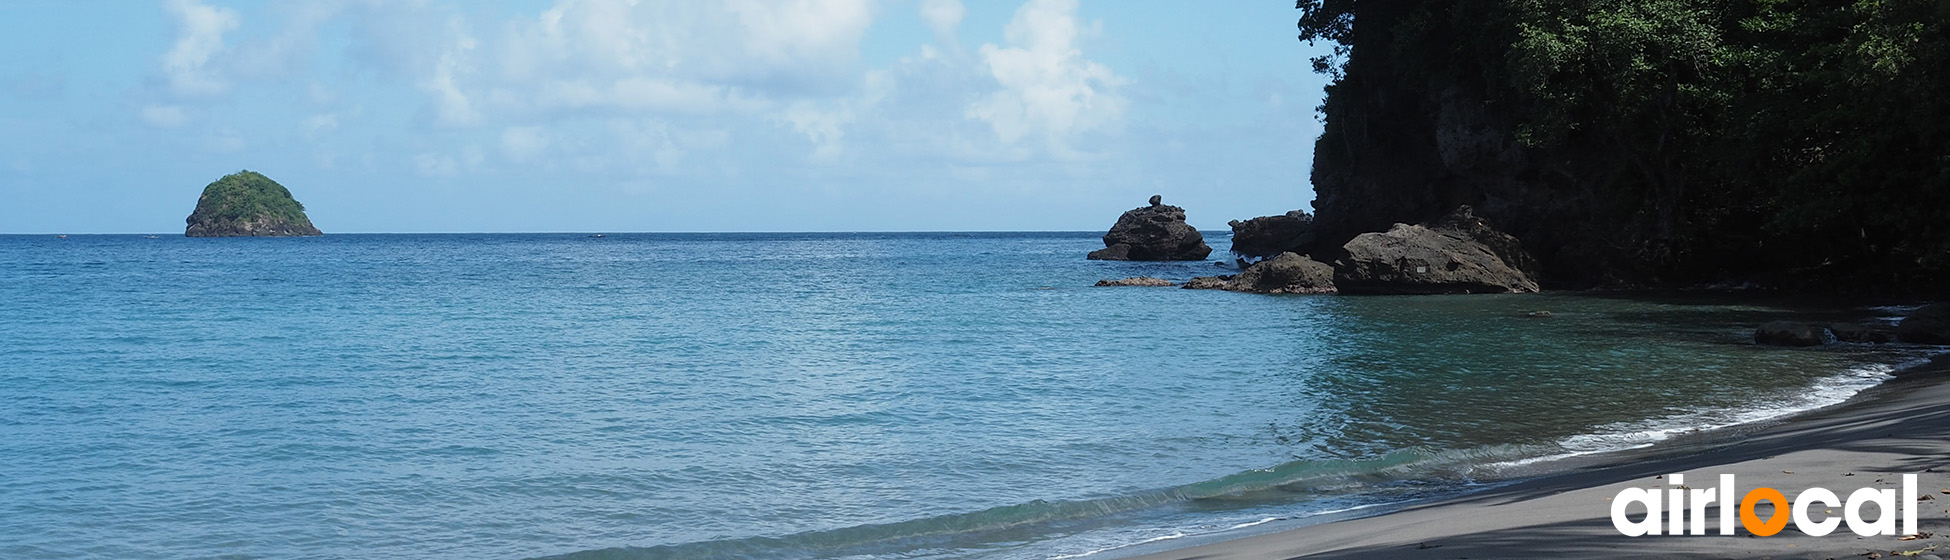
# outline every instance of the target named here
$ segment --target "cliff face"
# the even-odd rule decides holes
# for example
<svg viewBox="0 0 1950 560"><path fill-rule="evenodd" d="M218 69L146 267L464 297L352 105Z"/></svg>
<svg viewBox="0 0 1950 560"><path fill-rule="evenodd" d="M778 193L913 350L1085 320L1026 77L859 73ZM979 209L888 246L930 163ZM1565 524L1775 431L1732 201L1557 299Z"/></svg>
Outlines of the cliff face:
<svg viewBox="0 0 1950 560"><path fill-rule="evenodd" d="M1517 138L1517 118L1510 103L1500 103L1498 85L1481 79L1491 69L1471 59L1401 51L1397 46L1405 42L1395 31L1411 11L1396 3L1361 3L1353 22L1358 29L1343 79L1328 89L1325 131L1316 143L1312 179L1315 190L1317 254L1335 255L1343 244L1361 233L1387 231L1394 223L1429 224L1465 204L1479 216L1520 239L1544 265L1542 274L1551 288L1643 283L1653 276L1634 256L1633 240L1641 236L1622 217L1633 212L1624 204L1604 198L1592 187L1617 168L1614 162L1582 161L1577 165L1561 165L1570 154L1524 146ZM1436 76L1421 72L1431 61L1454 66ZM1402 60L1424 54L1436 60Z"/></svg>
<svg viewBox="0 0 1950 560"><path fill-rule="evenodd" d="M1339 42L1343 65L1319 65L1336 76L1322 107L1326 125L1314 148L1314 257L1331 260L1352 237L1402 223L1429 224L1461 205L1519 239L1540 264L1545 288L1661 287L1725 283L1819 292L1941 293L1950 274L1950 158L1950 99L1935 93L1950 86L1950 1L1898 0L1871 7L1839 1L1753 5L1694 0L1649 3L1611 0L1541 4L1500 0L1370 2L1302 0L1301 39ZM1890 43L1908 45L1896 52L1874 49Z"/></svg>
<svg viewBox="0 0 1950 560"><path fill-rule="evenodd" d="M186 235L190 237L257 237L318 236L322 234L305 215L303 205L294 199L287 188L260 174L246 170L223 177L205 187L193 212L187 219Z"/></svg>

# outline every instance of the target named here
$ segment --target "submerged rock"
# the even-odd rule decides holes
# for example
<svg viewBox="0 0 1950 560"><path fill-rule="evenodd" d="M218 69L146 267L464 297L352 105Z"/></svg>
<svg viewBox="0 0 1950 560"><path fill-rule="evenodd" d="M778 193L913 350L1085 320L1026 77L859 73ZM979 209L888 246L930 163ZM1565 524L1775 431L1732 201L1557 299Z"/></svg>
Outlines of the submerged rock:
<svg viewBox="0 0 1950 560"><path fill-rule="evenodd" d="M1936 303L1921 308L1902 320L1897 326L1896 335L1901 341L1913 343L1943 345L1950 344L1950 304Z"/></svg>
<svg viewBox="0 0 1950 560"><path fill-rule="evenodd" d="M1195 277L1185 283L1181 288L1188 289L1215 289L1224 290L1237 275L1221 275L1219 276L1213 276Z"/></svg>
<svg viewBox="0 0 1950 560"><path fill-rule="evenodd" d="M305 214L303 205L294 199L287 188L256 172L245 170L221 178L205 187L192 214L188 216L185 235L191 237L248 237L319 236L323 233L313 225Z"/></svg>
<svg viewBox="0 0 1950 560"><path fill-rule="evenodd" d="M1201 234L1187 222L1183 208L1161 204L1161 197L1153 195L1150 206L1136 208L1123 213L1103 239L1106 248L1089 253L1088 258L1092 260L1169 261L1204 260L1212 251L1204 242Z"/></svg>
<svg viewBox="0 0 1950 560"><path fill-rule="evenodd" d="M1266 258L1276 256L1284 252L1305 252L1311 249L1315 241L1312 216L1296 209L1283 215L1258 217L1243 221L1237 220L1229 222L1233 234L1230 252L1242 257Z"/></svg>
<svg viewBox="0 0 1950 560"><path fill-rule="evenodd" d="M1360 234L1342 247L1348 255L1336 262L1335 283L1343 292L1417 294L1446 293L1508 293L1537 292L1539 287L1535 277L1536 264L1515 238L1495 229L1476 216L1468 206L1461 206L1433 227L1396 223L1388 232Z"/></svg>
<svg viewBox="0 0 1950 560"><path fill-rule="evenodd" d="M1755 343L1762 345L1806 347L1822 345L1831 341L1831 336L1828 331L1820 326L1807 323L1788 321L1771 321L1758 327L1754 334Z"/></svg>
<svg viewBox="0 0 1950 560"><path fill-rule="evenodd" d="M1319 294L1336 293L1332 267L1298 254L1287 252L1252 265L1238 275L1203 277L1194 278L1183 287L1189 289L1218 289L1230 291L1269 294Z"/></svg>
<svg viewBox="0 0 1950 560"><path fill-rule="evenodd" d="M1153 277L1139 276L1116 280L1100 280L1094 285L1100 287L1115 287L1128 286L1151 287L1166 287L1178 285L1168 280Z"/></svg>

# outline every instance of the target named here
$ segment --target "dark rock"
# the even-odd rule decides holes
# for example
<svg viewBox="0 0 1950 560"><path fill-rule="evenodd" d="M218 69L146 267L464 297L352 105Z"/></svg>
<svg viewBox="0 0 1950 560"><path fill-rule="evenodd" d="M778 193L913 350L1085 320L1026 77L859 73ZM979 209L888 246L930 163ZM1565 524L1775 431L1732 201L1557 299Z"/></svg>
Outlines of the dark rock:
<svg viewBox="0 0 1950 560"><path fill-rule="evenodd" d="M1897 326L1896 335L1900 341L1923 344L1945 345L1950 343L1950 304L1936 303L1921 308L1902 320Z"/></svg>
<svg viewBox="0 0 1950 560"><path fill-rule="evenodd" d="M1153 194L1148 200L1148 205L1154 207L1162 205L1162 199L1161 195L1157 195Z"/></svg>
<svg viewBox="0 0 1950 560"><path fill-rule="evenodd" d="M1184 209L1174 206L1155 204L1126 211L1103 238L1106 249L1091 252L1087 258L1094 260L1169 261L1192 260L1204 260L1212 251L1204 242L1201 234L1186 222Z"/></svg>
<svg viewBox="0 0 1950 560"><path fill-rule="evenodd" d="M1151 287L1164 287L1175 286L1175 283L1165 280L1153 277L1138 276L1117 280L1100 280L1094 285L1100 287L1130 286Z"/></svg>
<svg viewBox="0 0 1950 560"><path fill-rule="evenodd" d="M1235 277L1230 289L1257 293L1278 294L1320 294L1337 292L1334 282L1334 269L1330 266L1291 252L1284 252L1273 258L1254 264Z"/></svg>
<svg viewBox="0 0 1950 560"><path fill-rule="evenodd" d="M1894 329L1882 326L1845 323L1837 323L1826 326L1836 339L1843 342L1880 344L1894 342L1896 338Z"/></svg>
<svg viewBox="0 0 1950 560"><path fill-rule="evenodd" d="M1416 294L1447 293L1518 293L1538 291L1534 260L1524 252L1516 239L1493 228L1472 213L1468 206L1461 206L1433 227L1397 223L1385 233L1368 233L1357 236L1342 247L1348 255L1336 262L1334 282L1342 292Z"/></svg>
<svg viewBox="0 0 1950 560"><path fill-rule="evenodd" d="M1243 221L1236 220L1228 222L1233 232L1231 252L1242 257L1266 258L1276 256L1284 252L1296 252L1303 253L1311 250L1316 238L1313 228L1313 217L1303 211L1295 210L1282 215L1258 217Z"/></svg>
<svg viewBox="0 0 1950 560"><path fill-rule="evenodd" d="M1197 277L1186 283L1185 289L1218 289L1230 291L1269 294L1318 294L1335 293L1332 267L1297 254L1289 252L1252 265L1240 274L1231 276Z"/></svg>
<svg viewBox="0 0 1950 560"><path fill-rule="evenodd" d="M1831 335L1822 327L1807 323L1787 321L1772 321L1759 326L1754 334L1755 342L1762 345L1807 347L1821 345L1831 341Z"/></svg>
<svg viewBox="0 0 1950 560"><path fill-rule="evenodd" d="M1220 276L1213 276L1195 277L1183 284L1182 289L1217 289L1221 290L1225 289L1236 276L1234 275L1224 275Z"/></svg>
<svg viewBox="0 0 1950 560"><path fill-rule="evenodd" d="M296 201L285 187L258 173L246 170L220 178L205 187L191 215L186 220L186 237L251 237L318 236L322 234L305 215L303 205Z"/></svg>
<svg viewBox="0 0 1950 560"><path fill-rule="evenodd" d="M1129 255L1132 246L1120 243L1088 253L1086 259L1093 260L1132 260Z"/></svg>

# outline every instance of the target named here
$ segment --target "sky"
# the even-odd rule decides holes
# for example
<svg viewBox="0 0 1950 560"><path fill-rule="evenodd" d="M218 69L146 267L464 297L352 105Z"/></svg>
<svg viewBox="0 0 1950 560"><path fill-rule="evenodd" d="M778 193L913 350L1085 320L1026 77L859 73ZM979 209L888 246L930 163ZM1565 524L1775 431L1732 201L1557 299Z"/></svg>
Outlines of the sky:
<svg viewBox="0 0 1950 560"><path fill-rule="evenodd" d="M1226 221L1308 208L1313 195L1307 180L1323 82L1306 61L1323 49L1298 41L1291 1L927 0L185 0L96 2L9 0L0 5L0 200L0 233L178 233L204 185L243 168L263 173L289 188L325 232L1100 231L1154 193L1185 209L1196 228L1224 231Z"/></svg>

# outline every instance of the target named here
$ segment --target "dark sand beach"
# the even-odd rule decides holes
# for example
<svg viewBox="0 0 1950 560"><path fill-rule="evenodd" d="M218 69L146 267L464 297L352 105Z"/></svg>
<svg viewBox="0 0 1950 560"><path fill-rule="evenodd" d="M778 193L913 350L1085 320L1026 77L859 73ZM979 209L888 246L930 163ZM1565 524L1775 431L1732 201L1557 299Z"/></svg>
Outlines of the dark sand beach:
<svg viewBox="0 0 1950 560"><path fill-rule="evenodd" d="M1644 459L1644 454L1610 456L1601 464L1454 498L1413 505L1389 513L1165 551L1136 551L1138 560L1249 560L1305 558L1472 559L1511 558L1901 558L1950 553L1950 466L1950 364L1950 358L1939 357L1843 404L1806 414L1724 446L1662 458ZM1900 488L1902 474L1919 474L1918 531L1931 536L1904 540L1893 536L1859 537L1844 526L1821 538L1804 535L1792 525L1772 537L1755 537L1742 528L1734 537L1718 535L1718 504L1708 506L1707 536L1621 536L1610 520L1610 500L1623 488L1666 489L1666 475L1681 473L1692 488L1710 487L1721 474L1735 474L1740 494L1761 486L1779 489L1791 500L1804 488L1824 487L1844 497L1857 488ZM1765 504L1756 511L1763 520L1772 516Z"/></svg>

